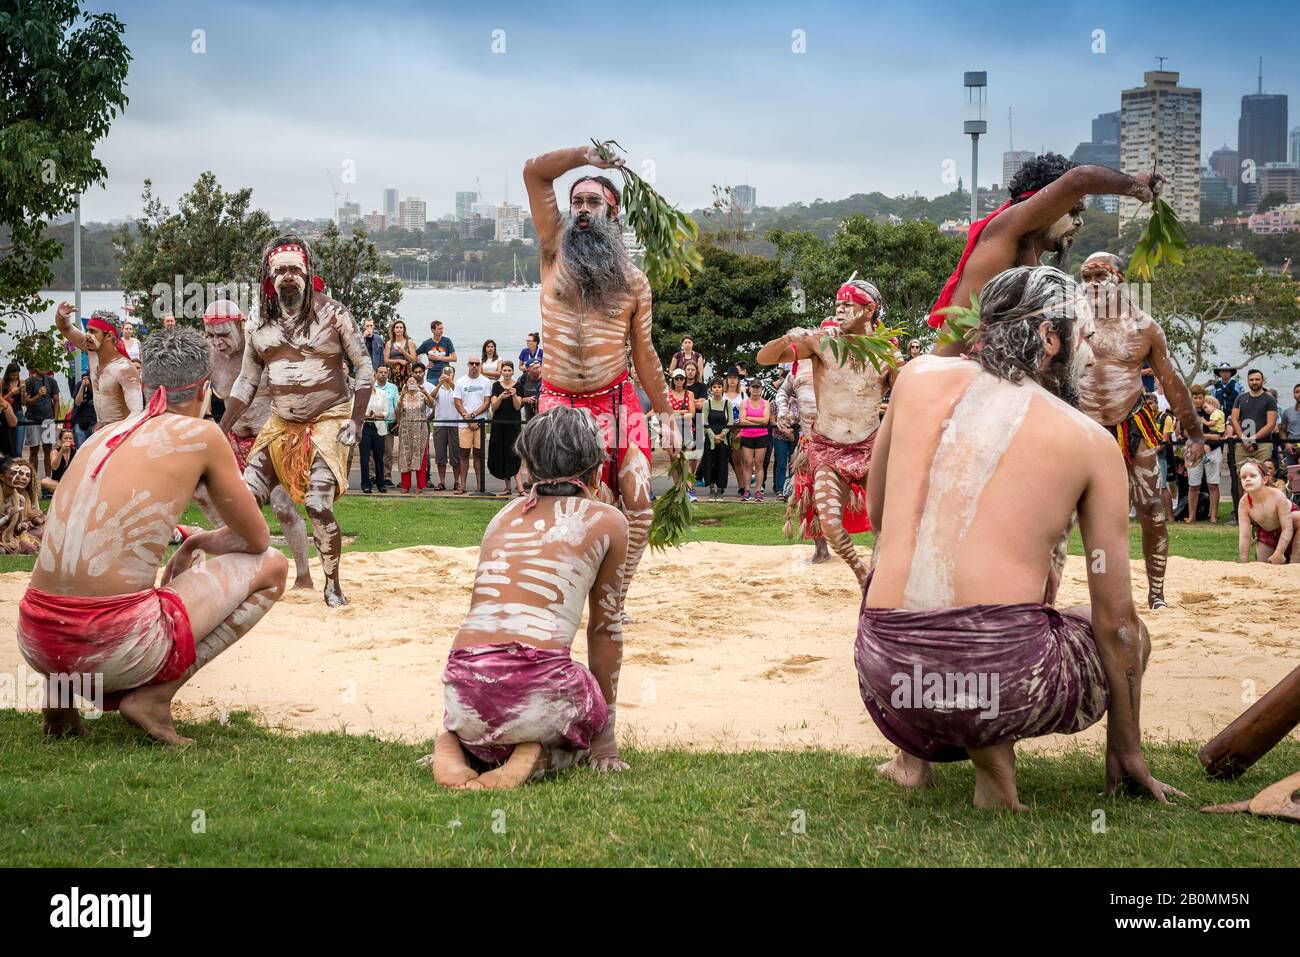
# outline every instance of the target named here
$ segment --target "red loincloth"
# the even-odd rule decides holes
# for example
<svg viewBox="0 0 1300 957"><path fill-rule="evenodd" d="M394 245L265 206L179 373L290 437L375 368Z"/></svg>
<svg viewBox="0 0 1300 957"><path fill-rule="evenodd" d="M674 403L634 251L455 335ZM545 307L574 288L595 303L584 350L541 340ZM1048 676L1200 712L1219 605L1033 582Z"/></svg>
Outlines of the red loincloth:
<svg viewBox="0 0 1300 957"><path fill-rule="evenodd" d="M242 437L234 435L234 431L227 433L227 438L234 454L241 473L246 469L248 456L257 437L256 434Z"/></svg>
<svg viewBox="0 0 1300 957"><path fill-rule="evenodd" d="M538 406L539 414L559 405L587 409L595 418L603 432L606 452L611 455L602 473L602 480L618 498L618 475L624 450L632 446L638 447L644 455L648 466L651 460L650 436L647 420L635 388L627 371L606 387L588 393L576 393L560 389L542 380Z"/></svg>
<svg viewBox="0 0 1300 957"><path fill-rule="evenodd" d="M798 451L792 464L795 471L792 500L796 514L801 514L800 534L802 538L824 539L815 507L813 486L817 468L832 468L849 482L850 494L841 515L841 522L846 532L851 534L873 531L866 508L865 477L870 465L876 433L859 443L843 446L810 431L801 436ZM792 537L791 509L787 508L788 525L787 536Z"/></svg>
<svg viewBox="0 0 1300 957"><path fill-rule="evenodd" d="M127 691L179 678L195 661L194 638L185 606L174 591L156 588L110 597L55 596L29 586L19 604L18 643L20 652L31 667L44 674L103 674L104 710L115 710ZM142 668L142 662L161 662Z"/></svg>

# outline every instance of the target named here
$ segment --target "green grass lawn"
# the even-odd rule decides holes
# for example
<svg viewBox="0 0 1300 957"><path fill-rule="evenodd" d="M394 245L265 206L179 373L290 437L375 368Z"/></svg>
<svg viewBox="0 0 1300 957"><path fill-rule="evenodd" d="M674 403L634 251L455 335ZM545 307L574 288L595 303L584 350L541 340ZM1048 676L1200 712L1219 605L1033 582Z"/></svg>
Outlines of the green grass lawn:
<svg viewBox="0 0 1300 957"><path fill-rule="evenodd" d="M1153 773L1192 795L1176 807L1128 797L1102 798L1103 766L1099 753L1081 750L1050 757L1021 756L1018 768L1021 797L1032 809L1024 814L978 812L969 805L974 773L968 764L941 766L934 790L908 793L876 777L872 759L824 751L723 754L626 750L632 771L603 777L581 768L511 793L462 793L439 790L415 760L432 748L341 734L283 735L233 715L228 725L182 723L199 745L177 750L154 745L114 714L92 723L86 740L44 741L36 714L0 711L0 860L9 866L392 865L483 866L487 865L1168 866L1293 866L1300 857L1300 827L1244 815L1200 815L1200 805L1246 798L1300 765L1300 742L1286 740L1236 784L1211 783L1200 770L1193 744L1148 748Z"/></svg>
<svg viewBox="0 0 1300 957"><path fill-rule="evenodd" d="M505 504L505 500L429 498L415 499L380 499L354 495L339 500L336 510L344 535L352 539L344 551L377 551L428 544L456 547L477 546L491 517ZM695 507L692 540L758 545L788 545L782 533L784 506L776 502L761 504L700 504ZM1237 554L1237 531L1235 526L1170 524L1170 554L1204 560L1236 561ZM0 556L0 572L32 570L33 557ZM1141 559L1140 532L1136 521L1130 527L1131 558ZM196 509L190 508L182 519L186 524L208 524ZM1083 554L1077 529L1072 537L1071 554ZM270 508L263 509L273 533L280 531ZM869 545L874 537L867 532L854 538Z"/></svg>

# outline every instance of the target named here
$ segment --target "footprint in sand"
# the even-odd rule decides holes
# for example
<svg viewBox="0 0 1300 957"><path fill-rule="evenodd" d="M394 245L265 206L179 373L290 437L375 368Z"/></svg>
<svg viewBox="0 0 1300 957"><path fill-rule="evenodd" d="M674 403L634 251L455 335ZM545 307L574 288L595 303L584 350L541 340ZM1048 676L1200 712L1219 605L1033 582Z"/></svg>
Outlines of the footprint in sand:
<svg viewBox="0 0 1300 957"><path fill-rule="evenodd" d="M287 711L290 715L297 716L301 716L313 713L318 710L317 706L309 704L295 704L288 707Z"/></svg>
<svg viewBox="0 0 1300 957"><path fill-rule="evenodd" d="M783 680L789 676L804 674L812 670L809 666L820 661L827 660L822 656L801 654L789 657L777 665L762 673L760 677L766 680Z"/></svg>
<svg viewBox="0 0 1300 957"><path fill-rule="evenodd" d="M679 659L673 659L655 652L647 652L645 653L636 653L625 656L625 661L637 664L659 665L659 666L679 663Z"/></svg>
<svg viewBox="0 0 1300 957"><path fill-rule="evenodd" d="M1184 604L1197 604L1216 600L1219 596L1214 593L1200 592L1185 592L1180 595L1180 601Z"/></svg>

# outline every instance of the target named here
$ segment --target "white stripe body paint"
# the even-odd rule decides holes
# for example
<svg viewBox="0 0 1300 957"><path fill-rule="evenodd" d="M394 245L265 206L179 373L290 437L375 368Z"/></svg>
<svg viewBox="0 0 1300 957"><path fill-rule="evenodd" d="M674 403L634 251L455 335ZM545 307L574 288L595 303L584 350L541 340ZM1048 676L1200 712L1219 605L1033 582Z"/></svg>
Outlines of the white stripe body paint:
<svg viewBox="0 0 1300 957"><path fill-rule="evenodd" d="M1012 384L981 370L970 382L942 427L942 433L930 468L927 493L904 597L904 608L922 610L950 607L954 604L953 573L964 539L973 521L983 491L1023 423L1033 396L1047 393L1029 383Z"/></svg>

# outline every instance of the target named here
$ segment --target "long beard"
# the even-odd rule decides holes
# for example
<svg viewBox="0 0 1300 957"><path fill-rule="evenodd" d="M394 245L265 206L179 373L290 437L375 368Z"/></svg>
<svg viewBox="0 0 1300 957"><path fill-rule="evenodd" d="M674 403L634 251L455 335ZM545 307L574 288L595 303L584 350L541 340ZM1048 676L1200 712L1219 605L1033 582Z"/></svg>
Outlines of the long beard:
<svg viewBox="0 0 1300 957"><path fill-rule="evenodd" d="M1055 358L1041 384L1073 408L1079 408L1080 402L1079 384L1082 374L1082 368L1075 360L1072 348L1067 345Z"/></svg>
<svg viewBox="0 0 1300 957"><path fill-rule="evenodd" d="M292 280L287 280L275 286L276 294L282 310L286 315L293 316L302 308L304 297L304 286Z"/></svg>
<svg viewBox="0 0 1300 957"><path fill-rule="evenodd" d="M628 276L630 261L616 222L603 217L594 218L586 229L578 229L576 218L571 216L562 238L561 259L564 274L575 289L582 304L601 311L630 293Z"/></svg>

